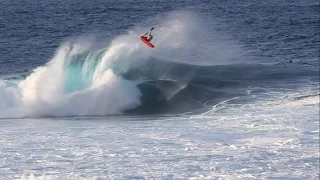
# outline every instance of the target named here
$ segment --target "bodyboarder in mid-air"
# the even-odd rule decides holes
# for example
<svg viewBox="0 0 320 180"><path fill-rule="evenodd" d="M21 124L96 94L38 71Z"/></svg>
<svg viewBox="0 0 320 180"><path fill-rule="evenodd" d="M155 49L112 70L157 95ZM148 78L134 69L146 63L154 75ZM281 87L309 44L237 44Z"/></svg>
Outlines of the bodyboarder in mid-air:
<svg viewBox="0 0 320 180"><path fill-rule="evenodd" d="M152 27L149 31L144 34L141 35L140 38L143 39L147 40L149 42L153 39L153 35L152 37L151 32L155 27Z"/></svg>

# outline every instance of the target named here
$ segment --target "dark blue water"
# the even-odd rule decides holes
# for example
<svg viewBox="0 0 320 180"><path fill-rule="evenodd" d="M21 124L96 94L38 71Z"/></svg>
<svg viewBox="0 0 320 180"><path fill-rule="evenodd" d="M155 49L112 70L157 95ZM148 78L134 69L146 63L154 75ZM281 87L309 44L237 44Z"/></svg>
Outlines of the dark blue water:
<svg viewBox="0 0 320 180"><path fill-rule="evenodd" d="M304 2L298 1L270 1L262 2L253 0L248 2L228 1L168 1L164 2L158 1L85 1L78 2L54 1L4 1L0 1L1 12L0 16L1 40L0 49L2 53L0 61L1 65L1 74L18 73L28 71L49 61L57 47L65 40L70 37L91 34L99 37L101 42L106 42L120 34L125 32L131 27L139 23L144 23L148 18L176 10L189 10L199 14L207 24L214 24L214 28L230 35L242 45L245 55L255 57L254 59L264 63L273 62L285 62L291 60L295 63L310 63L318 66L319 48L319 4L317 0Z"/></svg>

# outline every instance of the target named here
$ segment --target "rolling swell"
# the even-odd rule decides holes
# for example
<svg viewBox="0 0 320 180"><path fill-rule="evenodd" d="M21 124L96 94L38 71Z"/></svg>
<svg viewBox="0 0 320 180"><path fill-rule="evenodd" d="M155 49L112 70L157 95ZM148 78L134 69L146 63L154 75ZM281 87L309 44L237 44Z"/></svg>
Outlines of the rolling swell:
<svg viewBox="0 0 320 180"><path fill-rule="evenodd" d="M303 77L317 76L319 72L317 69L307 66L309 65L294 63L283 63L267 65L261 64L248 64L244 63L224 65L214 65L202 66L169 61L159 59L151 58L142 66L138 68L133 68L124 73L120 73L121 76L129 80L145 78L155 79L156 78L168 78L195 83L204 83L209 84L218 83L218 85L239 83L242 81L263 81L279 79L284 79L297 78L293 76Z"/></svg>
<svg viewBox="0 0 320 180"><path fill-rule="evenodd" d="M133 110L126 112L140 114L167 113L171 114L180 113L205 111L213 105L230 98L240 96L244 96L247 92L247 88L257 86L262 87L266 87L277 84L281 86L283 81L295 81L297 77L304 78L317 77L319 71L305 71L306 65L286 63L269 65L255 64L240 64L209 66L201 66L168 61L152 58L144 63L144 67L137 68L133 68L126 72L118 74L128 80L136 80L140 81L138 87L142 93L141 100L141 106Z"/></svg>

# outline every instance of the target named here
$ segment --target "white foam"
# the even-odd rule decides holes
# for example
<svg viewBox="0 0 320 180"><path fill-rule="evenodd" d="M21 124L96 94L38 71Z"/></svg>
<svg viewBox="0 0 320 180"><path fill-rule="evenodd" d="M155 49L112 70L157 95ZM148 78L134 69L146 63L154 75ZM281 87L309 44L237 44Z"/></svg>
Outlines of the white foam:
<svg viewBox="0 0 320 180"><path fill-rule="evenodd" d="M43 175L37 176L32 173L28 174L24 174L21 176L21 180L54 180L58 179L57 177L49 175Z"/></svg>
<svg viewBox="0 0 320 180"><path fill-rule="evenodd" d="M21 106L22 102L21 100L21 96L16 84L8 82L9 81L0 80L0 117L9 117L13 115L14 114L22 115L21 110Z"/></svg>

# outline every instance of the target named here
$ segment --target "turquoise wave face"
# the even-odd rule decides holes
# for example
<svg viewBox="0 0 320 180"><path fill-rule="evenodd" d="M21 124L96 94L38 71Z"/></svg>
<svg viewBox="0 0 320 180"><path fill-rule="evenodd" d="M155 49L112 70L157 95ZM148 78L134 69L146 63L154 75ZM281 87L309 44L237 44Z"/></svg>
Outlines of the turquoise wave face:
<svg viewBox="0 0 320 180"><path fill-rule="evenodd" d="M101 61L103 55L103 51L101 51L94 53L82 54L74 56L67 56L66 59L64 66L65 80L64 92L68 93L86 89L92 85L93 77L98 65Z"/></svg>

